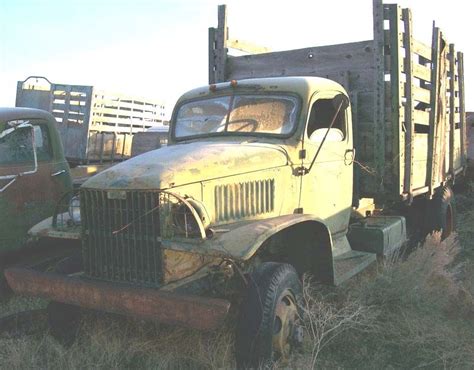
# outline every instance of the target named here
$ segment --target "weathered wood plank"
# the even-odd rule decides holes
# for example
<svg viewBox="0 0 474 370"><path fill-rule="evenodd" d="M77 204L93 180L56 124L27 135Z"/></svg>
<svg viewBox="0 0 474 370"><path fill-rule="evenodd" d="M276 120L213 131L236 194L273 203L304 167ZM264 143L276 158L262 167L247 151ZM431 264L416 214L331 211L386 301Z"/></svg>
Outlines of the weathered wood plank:
<svg viewBox="0 0 474 370"><path fill-rule="evenodd" d="M455 94L450 94L449 99L449 128L450 126L449 135L449 169L448 171L453 178L455 177L454 168L454 158L455 140L454 136L455 132ZM449 52L447 56L449 61L449 74L448 72L449 80L449 90L454 91L455 89L455 57L454 44L449 44Z"/></svg>
<svg viewBox="0 0 474 370"><path fill-rule="evenodd" d="M271 52L271 49L267 47L263 46L257 45L251 42L243 40L231 39L229 38L227 41L227 47L230 48L242 51L247 53L254 54L266 53Z"/></svg>
<svg viewBox="0 0 474 370"><path fill-rule="evenodd" d="M446 83L439 83L448 76L445 66L445 44L440 29L433 25L433 54L432 85L431 94L430 127L428 139L428 160L427 185L429 188L429 193L432 195L442 176L441 171L442 156L443 152L440 144L444 141L445 136L443 131L445 122L446 110L445 104L446 90Z"/></svg>
<svg viewBox="0 0 474 370"><path fill-rule="evenodd" d="M405 154L404 179L403 183L404 193L411 197L412 197L413 184L413 171L414 149L414 143L415 125L413 112L414 108L415 91L413 82L414 78L414 66L412 46L412 17L410 9L407 8L402 10L402 16L405 30L403 44L406 51L405 64L406 83L405 88L406 101L405 106L405 124L406 128L405 137Z"/></svg>
<svg viewBox="0 0 474 370"><path fill-rule="evenodd" d="M431 61L432 56L432 52L431 47L413 38L412 41L413 45L412 46L412 51L416 54L423 57L424 58L429 61Z"/></svg>
<svg viewBox="0 0 474 370"><path fill-rule="evenodd" d="M462 166L465 166L467 162L467 141L466 122L465 99L464 72L464 64L463 53L459 52L457 53L458 65L458 71L459 93L459 109L460 113L461 143L461 162Z"/></svg>
<svg viewBox="0 0 474 370"><path fill-rule="evenodd" d="M270 77L303 75L314 76L320 76L326 74L357 70L370 69L373 65L373 41L364 41L355 43L316 47L285 51L262 54L241 56L228 59L228 79L241 79L257 77Z"/></svg>
<svg viewBox="0 0 474 370"><path fill-rule="evenodd" d="M439 66L440 58L439 54L441 34L439 28L436 28L433 24L432 47L432 85L431 94L432 100L430 104L430 125L428 139L428 150L427 173L427 182L426 184L429 188L429 194L432 195L434 191L433 186L433 178L435 154L434 152L435 130L436 122L437 124L438 108L437 99L439 91L439 86L438 82L439 74Z"/></svg>
<svg viewBox="0 0 474 370"><path fill-rule="evenodd" d="M428 112L416 109L414 109L413 114L413 119L416 124L418 124L429 125L430 115L430 113Z"/></svg>
<svg viewBox="0 0 474 370"><path fill-rule="evenodd" d="M402 79L403 57L401 53L403 40L402 34L400 28L401 8L395 4L385 5L389 12L390 42L391 64L391 71L390 76L391 86L392 128L393 167L391 172L393 179L397 179L394 190L401 194L404 186L403 180L402 169L404 165L401 154L405 144L402 132L402 120L400 116L402 109L402 97L404 93Z"/></svg>
<svg viewBox="0 0 474 370"><path fill-rule="evenodd" d="M412 64L413 70L413 76L415 77L423 80L429 82L431 81L431 69L428 67L421 65L417 63L412 60L413 66Z"/></svg>
<svg viewBox="0 0 474 370"><path fill-rule="evenodd" d="M384 8L382 0L373 0L373 31L374 35L373 46L374 51L372 56L373 60L374 72L373 117L373 121L375 125L374 137L372 138L374 145L373 154L376 164L376 172L381 179L384 179L385 167L386 138L385 115L385 79L384 50L385 37L384 28ZM384 191L384 183L380 180L379 185L380 189L374 190Z"/></svg>
<svg viewBox="0 0 474 370"><path fill-rule="evenodd" d="M209 84L213 84L217 81L215 81L216 75L215 77L217 67L216 66L216 55L215 51L216 47L216 29L212 27L211 26L208 30L208 80Z"/></svg>
<svg viewBox="0 0 474 370"><path fill-rule="evenodd" d="M227 60L227 47L226 45L228 37L227 16L227 10L226 5L218 5L218 26L215 37L216 37L216 41L214 50L215 58L215 82L222 82L226 80Z"/></svg>
<svg viewBox="0 0 474 370"><path fill-rule="evenodd" d="M70 104L60 103L53 102L52 106L52 110L60 110L64 111L66 109L70 110L71 113L81 114L85 114L88 112L89 108L85 106L81 105L74 105Z"/></svg>
<svg viewBox="0 0 474 370"><path fill-rule="evenodd" d="M431 102L431 94L430 90L425 89L418 86L413 86L414 100L420 102L428 104L432 103Z"/></svg>

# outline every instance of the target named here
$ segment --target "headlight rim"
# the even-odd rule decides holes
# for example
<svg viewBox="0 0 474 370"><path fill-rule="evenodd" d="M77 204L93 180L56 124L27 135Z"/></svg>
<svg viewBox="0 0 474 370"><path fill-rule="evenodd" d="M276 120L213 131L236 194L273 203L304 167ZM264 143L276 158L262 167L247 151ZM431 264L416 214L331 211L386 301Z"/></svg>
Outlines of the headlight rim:
<svg viewBox="0 0 474 370"><path fill-rule="evenodd" d="M69 202L68 208L68 212L70 219L74 225L80 225L82 220L81 219L81 215L80 206L81 202L80 201L80 195L78 194L72 197ZM75 202L77 204L72 204Z"/></svg>

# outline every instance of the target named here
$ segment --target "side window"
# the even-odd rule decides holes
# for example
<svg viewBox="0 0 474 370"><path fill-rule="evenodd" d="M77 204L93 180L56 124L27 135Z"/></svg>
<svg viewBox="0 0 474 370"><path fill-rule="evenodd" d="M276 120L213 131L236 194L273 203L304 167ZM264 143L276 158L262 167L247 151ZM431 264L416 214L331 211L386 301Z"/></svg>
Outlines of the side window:
<svg viewBox="0 0 474 370"><path fill-rule="evenodd" d="M33 123L34 127L35 138L35 142L37 154L38 161L46 161L51 160L53 156L52 153L51 141L50 140L48 128L45 124L41 124Z"/></svg>
<svg viewBox="0 0 474 370"><path fill-rule="evenodd" d="M322 141L336 113L338 107L334 103L334 99L319 99L312 106L308 123L307 132L308 138L312 141ZM345 110L341 110L338 114L326 138L326 141L343 141L346 136L346 129Z"/></svg>
<svg viewBox="0 0 474 370"><path fill-rule="evenodd" d="M20 164L29 163L33 163L34 159L34 154L32 136L32 131L31 127L20 127L15 129L11 128L6 128L4 131L0 132L0 165Z"/></svg>

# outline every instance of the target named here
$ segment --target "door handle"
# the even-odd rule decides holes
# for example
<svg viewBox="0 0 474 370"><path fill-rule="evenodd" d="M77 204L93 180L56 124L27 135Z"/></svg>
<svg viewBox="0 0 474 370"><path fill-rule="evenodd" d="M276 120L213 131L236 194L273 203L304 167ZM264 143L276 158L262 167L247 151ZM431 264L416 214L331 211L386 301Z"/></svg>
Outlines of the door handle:
<svg viewBox="0 0 474 370"><path fill-rule="evenodd" d="M58 171L51 174L51 177L55 177L64 173L66 173L66 170L64 169L59 171Z"/></svg>
<svg viewBox="0 0 474 370"><path fill-rule="evenodd" d="M355 156L355 149L348 149L345 151L344 158L344 164L346 165L350 165L354 162Z"/></svg>

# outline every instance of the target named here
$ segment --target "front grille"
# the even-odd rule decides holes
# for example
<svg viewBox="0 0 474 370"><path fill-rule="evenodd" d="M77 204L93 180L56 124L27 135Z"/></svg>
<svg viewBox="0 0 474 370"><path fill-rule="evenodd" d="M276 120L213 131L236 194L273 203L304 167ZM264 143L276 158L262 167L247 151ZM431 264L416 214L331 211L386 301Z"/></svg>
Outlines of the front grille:
<svg viewBox="0 0 474 370"><path fill-rule="evenodd" d="M83 253L85 273L90 277L104 280L156 285L162 281L162 252L160 242L160 215L158 208L160 201L160 196L159 192L141 191L110 191L81 189L81 215L84 234L83 241Z"/></svg>

